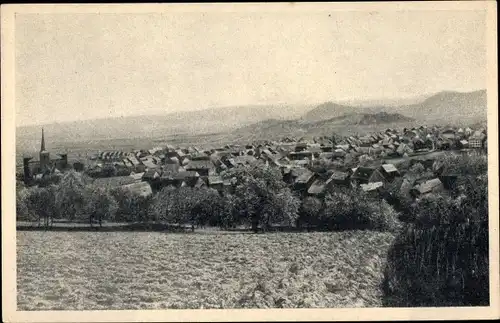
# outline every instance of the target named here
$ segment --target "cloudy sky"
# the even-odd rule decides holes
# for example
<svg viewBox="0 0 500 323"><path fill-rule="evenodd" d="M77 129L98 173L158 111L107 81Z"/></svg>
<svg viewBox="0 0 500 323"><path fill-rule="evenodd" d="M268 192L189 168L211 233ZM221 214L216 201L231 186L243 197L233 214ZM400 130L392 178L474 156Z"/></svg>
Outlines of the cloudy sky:
<svg viewBox="0 0 500 323"><path fill-rule="evenodd" d="M319 103L329 100L355 100L410 97L446 90L471 91L486 87L485 11L442 11L356 12L337 11L327 12L310 11L264 12L198 12L143 14L22 14L16 16L16 124L23 125L141 114L162 114L177 111L236 105L280 103Z"/></svg>

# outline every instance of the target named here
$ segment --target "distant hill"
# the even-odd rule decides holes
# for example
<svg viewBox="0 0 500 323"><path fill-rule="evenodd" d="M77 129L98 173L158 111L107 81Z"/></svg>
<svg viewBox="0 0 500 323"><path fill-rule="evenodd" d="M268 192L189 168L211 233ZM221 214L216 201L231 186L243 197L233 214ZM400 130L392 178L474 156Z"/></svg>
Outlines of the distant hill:
<svg viewBox="0 0 500 323"><path fill-rule="evenodd" d="M467 93L444 91L430 96L417 103L392 105L403 100L383 100L389 105L376 105L377 101L371 101L372 105L357 106L332 102L326 102L319 105L269 105L237 106L176 113L160 115L111 118L44 125L46 139L49 149L84 150L88 146L110 149L117 147L141 148L138 144L148 145L152 142L181 142L187 138L197 138L195 144L200 141L209 141L216 137L217 142L225 142L235 140L267 139L278 138L289 135L320 135L333 132L355 133L391 124L391 127L407 126L413 124L437 123L456 124L466 123L470 124L486 120L487 110L486 89ZM16 128L16 146L19 152L38 152L40 143L41 125L20 127Z"/></svg>
<svg viewBox="0 0 500 323"><path fill-rule="evenodd" d="M168 138L175 134L196 134L225 132L246 125L269 119L278 119L282 120L299 118L305 110L312 107L293 105L260 105L256 106L237 106L176 113L161 115L137 116L108 118L43 125L47 142L81 142L114 139L130 140L140 138ZM17 127L16 132L16 143L19 149L30 151L38 151L42 125Z"/></svg>
<svg viewBox="0 0 500 323"><path fill-rule="evenodd" d="M332 132L341 133L355 132L363 128L372 129L382 125L384 128L388 125L402 124L406 125L414 122L415 120L397 113L392 113L380 112L378 113L351 113L324 120L316 121L308 121L304 118L296 120L267 120L240 128L232 132L232 139L244 141L269 139L272 140L286 136L303 137L301 136L309 137L325 135L332 133Z"/></svg>
<svg viewBox="0 0 500 323"><path fill-rule="evenodd" d="M328 124L333 124L333 123L345 125L372 125L392 123L405 122L411 122L416 120L397 113L393 113L379 112L377 113L354 113L321 121L315 122L313 126L318 126Z"/></svg>
<svg viewBox="0 0 500 323"><path fill-rule="evenodd" d="M321 104L304 114L302 119L309 122L314 122L322 120L328 120L333 118L356 113L363 113L374 114L382 112L399 114L424 122L436 121L459 122L463 121L470 122L485 120L487 113L487 96L486 89L472 92L465 92L443 91L426 98L422 97L411 98L406 100L406 102L411 102L421 98L420 102L408 104L403 100L398 101L402 104L397 105L398 99L391 102L389 100L357 101L352 101L353 104L358 104L358 106L326 102ZM385 105L380 105L375 103L382 102L388 103ZM373 102L373 106L368 104Z"/></svg>
<svg viewBox="0 0 500 323"><path fill-rule="evenodd" d="M487 114L487 94L486 89L472 92L462 92L446 91L440 92L430 97L419 103L410 105L402 106L391 110L423 121L438 121L459 122L464 121L469 122L486 120Z"/></svg>
<svg viewBox="0 0 500 323"><path fill-rule="evenodd" d="M355 113L356 112L356 108L352 106L344 105L332 102L326 102L319 105L305 114L302 119L307 122L315 122L334 118Z"/></svg>
<svg viewBox="0 0 500 323"><path fill-rule="evenodd" d="M398 98L392 98L386 99L382 98L378 99L358 100L347 100L339 102L339 104L348 105L356 107L392 107L405 106L419 103L431 96L433 94L426 94L424 95L420 95L412 97Z"/></svg>

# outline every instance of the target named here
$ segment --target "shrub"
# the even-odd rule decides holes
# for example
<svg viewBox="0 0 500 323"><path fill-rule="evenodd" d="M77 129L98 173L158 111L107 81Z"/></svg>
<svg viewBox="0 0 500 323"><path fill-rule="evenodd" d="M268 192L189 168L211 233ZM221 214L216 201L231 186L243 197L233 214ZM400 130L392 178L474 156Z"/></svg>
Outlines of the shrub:
<svg viewBox="0 0 500 323"><path fill-rule="evenodd" d="M195 226L203 226L207 224L216 225L220 225L221 221L221 214L224 214L224 203L223 199L216 190L210 189L200 188L183 187L176 189L170 187L166 187L156 194L153 199L150 208L150 213L155 220L161 221L174 224L190 224L193 230Z"/></svg>
<svg viewBox="0 0 500 323"><path fill-rule="evenodd" d="M457 189L462 193L456 197L444 196L429 196L417 201L411 210L414 223L407 223L396 239L389 252L384 282L385 303L389 306L458 306L489 305L488 219L487 183L485 178L472 177Z"/></svg>
<svg viewBox="0 0 500 323"><path fill-rule="evenodd" d="M350 190L346 189L340 189L325 196L325 207L321 221L321 225L329 229L339 230L354 229L370 229L383 231L396 229L398 225L397 214L389 204L384 200L371 198L358 188Z"/></svg>
<svg viewBox="0 0 500 323"><path fill-rule="evenodd" d="M323 202L319 199L314 197L305 197L301 204L299 213L299 217L297 220L297 226L300 227L304 224L306 224L309 226L317 226L320 222L320 218L323 206Z"/></svg>
<svg viewBox="0 0 500 323"><path fill-rule="evenodd" d="M151 220L151 212L149 212L152 199L151 197L146 197L138 195L126 189L120 188L116 188L111 191L111 195L113 196L117 203L117 209L115 215L115 220L118 222L129 222L146 221Z"/></svg>
<svg viewBox="0 0 500 323"><path fill-rule="evenodd" d="M257 232L259 227L265 230L269 229L273 224L284 225L290 225L294 224L298 216L298 212L300 201L291 191L282 180L282 176L279 170L272 168L256 167L237 167L222 174L226 178L236 178L238 184L235 190L236 206L238 216L241 223L251 225L253 231Z"/></svg>
<svg viewBox="0 0 500 323"><path fill-rule="evenodd" d="M90 186L87 191L88 196L86 200L87 204L85 206L85 213L88 214L91 226L93 219L97 219L102 226L102 220L115 220L116 211L118 210L118 204L115 199L108 190L108 189L100 187L94 186Z"/></svg>
<svg viewBox="0 0 500 323"><path fill-rule="evenodd" d="M464 176L478 176L487 173L488 167L488 162L486 154L482 154L470 153L472 154L465 155L447 154L438 160L438 162L443 163L444 169L450 172Z"/></svg>
<svg viewBox="0 0 500 323"><path fill-rule="evenodd" d="M30 189L25 198L27 214L34 219L38 219L39 224L40 226L42 218L44 221L44 225L48 226L53 219L57 216L57 212L55 203L56 195L56 187L52 185L52 186L40 188L36 187Z"/></svg>
<svg viewBox="0 0 500 323"><path fill-rule="evenodd" d="M16 190L16 219L19 221L33 221L37 219L36 214L32 213L34 212L28 208L28 200L30 192L30 189L23 188L21 189Z"/></svg>
<svg viewBox="0 0 500 323"><path fill-rule="evenodd" d="M70 171L65 173L59 184L55 186L55 213L59 216L71 220L82 218L83 216L85 205L87 204L86 187L88 180L84 175L75 171Z"/></svg>

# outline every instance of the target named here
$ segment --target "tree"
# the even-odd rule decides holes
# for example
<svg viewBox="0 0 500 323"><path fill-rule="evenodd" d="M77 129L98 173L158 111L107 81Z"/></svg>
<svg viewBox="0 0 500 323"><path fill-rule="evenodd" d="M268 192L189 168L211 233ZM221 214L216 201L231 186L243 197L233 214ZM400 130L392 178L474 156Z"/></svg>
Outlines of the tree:
<svg viewBox="0 0 500 323"><path fill-rule="evenodd" d="M301 214L297 220L297 227L301 227L302 224L315 225L319 223L320 214L322 210L323 202L319 199L315 197L311 197L307 196L309 197L305 197L301 205L299 214Z"/></svg>
<svg viewBox="0 0 500 323"><path fill-rule="evenodd" d="M71 220L75 220L79 217L83 216L83 212L86 204L86 186L88 183L88 179L84 175L73 170L72 170L65 173L60 182L56 187L55 192L55 204L57 213L60 217L64 217Z"/></svg>
<svg viewBox="0 0 500 323"><path fill-rule="evenodd" d="M89 195L87 199L87 203L85 207L85 210L89 217L90 227L93 223L93 220L97 218L100 226L102 227L102 220L113 220L115 216L118 209L118 204L114 198L106 188L99 187L95 186L90 186L87 191Z"/></svg>
<svg viewBox="0 0 500 323"><path fill-rule="evenodd" d="M295 222L298 215L299 201L282 180L282 176L278 169L270 168L248 167L236 167L222 174L223 177L230 179L235 178L238 183L235 190L236 203L235 203L240 219L245 223L251 225L253 231L257 233L259 226L263 229L269 229L272 224L282 224L289 225Z"/></svg>
<svg viewBox="0 0 500 323"><path fill-rule="evenodd" d="M29 209L28 204L28 200L30 193L32 189L29 189L21 187L20 189L16 189L16 219L21 221L26 220L30 221L33 220L35 215L33 214L32 210Z"/></svg>
<svg viewBox="0 0 500 323"><path fill-rule="evenodd" d="M38 225L41 226L41 220L44 219L44 226L47 227L53 223L53 219L56 213L55 201L56 187L52 185L52 186L40 188L39 187L35 187L31 189L26 198L26 201L28 212L35 215L38 219Z"/></svg>
<svg viewBox="0 0 500 323"><path fill-rule="evenodd" d="M153 199L149 196L145 197L137 194L129 190L119 187L111 190L111 194L114 198L118 204L118 208L116 212L115 219L117 221L131 222L136 221L142 222L150 220L151 216L155 217L154 216L155 214L151 212L150 206Z"/></svg>
<svg viewBox="0 0 500 323"><path fill-rule="evenodd" d="M326 227L332 230L359 229L368 229L384 231L387 230L395 230L398 226L397 214L389 204L384 200L371 198L364 192L358 188L349 190L345 187L326 195L324 202L325 206L322 215L322 224Z"/></svg>
<svg viewBox="0 0 500 323"><path fill-rule="evenodd" d="M406 217L415 219L405 225L405 229L400 231L388 254L388 261L384 281L385 305L410 307L419 306L475 306L489 304L488 196L486 171L481 175L464 176L455 189L454 194L433 194L420 199L407 211L412 213ZM469 173L473 173L477 165L472 164L463 168L465 172L470 167ZM465 160L463 165L467 165Z"/></svg>
<svg viewBox="0 0 500 323"><path fill-rule="evenodd" d="M103 166L101 172L103 177L113 177L117 175L117 170L115 166L111 164L107 164Z"/></svg>

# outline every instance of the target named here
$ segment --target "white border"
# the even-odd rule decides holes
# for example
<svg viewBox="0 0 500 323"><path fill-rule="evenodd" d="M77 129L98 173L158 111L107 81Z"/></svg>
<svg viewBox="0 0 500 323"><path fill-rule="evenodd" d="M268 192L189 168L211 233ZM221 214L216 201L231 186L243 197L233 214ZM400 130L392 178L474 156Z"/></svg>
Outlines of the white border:
<svg viewBox="0 0 500 323"><path fill-rule="evenodd" d="M490 319L499 317L499 258L498 167L498 99L496 2L492 1L427 1L429 2L351 3L295 3L181 4L129 4L95 5L91 4L75 5L3 5L1 9L1 57L2 149L2 310L4 322L69 322L73 321L88 322L115 322L170 321L174 322L197 321L323 321L343 320L348 321L455 319L453 320L478 319ZM14 93L15 89L14 52L14 18L16 13L130 13L171 12L231 12L240 11L251 12L262 11L271 12L322 11L369 11L373 10L394 11L421 10L479 10L487 10L487 35L488 49L487 53L488 75L488 150L490 233L490 306L469 308L395 308L317 309L225 310L163 310L111 311L16 311L16 240L15 217L15 117Z"/></svg>

